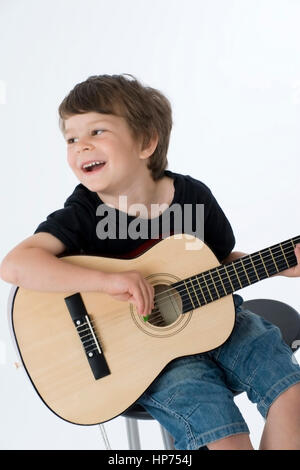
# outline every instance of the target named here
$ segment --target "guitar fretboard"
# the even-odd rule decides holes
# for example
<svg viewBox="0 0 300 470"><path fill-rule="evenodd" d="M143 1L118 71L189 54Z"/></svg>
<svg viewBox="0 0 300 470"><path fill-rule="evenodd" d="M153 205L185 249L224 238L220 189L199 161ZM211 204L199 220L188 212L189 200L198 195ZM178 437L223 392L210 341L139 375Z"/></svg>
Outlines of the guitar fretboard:
<svg viewBox="0 0 300 470"><path fill-rule="evenodd" d="M297 261L294 251L295 245L300 242L300 236L298 236L238 259L230 263L222 265L195 275L173 284L172 285L180 294L183 301L183 313L207 304L257 282L270 277L276 274L296 265Z"/></svg>

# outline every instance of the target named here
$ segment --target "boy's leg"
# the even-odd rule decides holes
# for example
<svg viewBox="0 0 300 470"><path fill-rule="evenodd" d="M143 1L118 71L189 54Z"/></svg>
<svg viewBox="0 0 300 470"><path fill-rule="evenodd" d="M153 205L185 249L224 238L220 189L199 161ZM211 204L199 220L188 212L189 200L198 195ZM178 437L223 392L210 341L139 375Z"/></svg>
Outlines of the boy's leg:
<svg viewBox="0 0 300 470"><path fill-rule="evenodd" d="M211 450L254 450L250 440L249 435L248 433L244 433L242 434L238 434L221 439L207 444L208 449Z"/></svg>
<svg viewBox="0 0 300 470"><path fill-rule="evenodd" d="M261 440L260 446L260 450L300 450L300 383L297 383L289 388L284 392L274 401L270 407Z"/></svg>
<svg viewBox="0 0 300 470"><path fill-rule="evenodd" d="M164 370L137 401L141 405L170 432L174 439L174 445L176 449L183 449L196 450L211 443L242 435L248 434L249 430L233 398L233 394L228 388L225 382L225 375L215 362L206 354L195 355L183 357L169 363Z"/></svg>
<svg viewBox="0 0 300 470"><path fill-rule="evenodd" d="M257 405L259 411L266 420L265 430L261 443L261 449L271 448L276 449L300 449L300 392L299 388L300 374L299 364L295 361L291 349L283 340L279 328L249 310L241 308L237 312L235 326L231 336L222 346L210 353L221 367L226 371L228 385L237 392L245 390L250 400Z"/></svg>
<svg viewBox="0 0 300 470"><path fill-rule="evenodd" d="M300 383L296 383L284 392L274 401L269 410L261 440L259 450L300 450ZM248 434L238 434L207 444L208 450L254 450Z"/></svg>

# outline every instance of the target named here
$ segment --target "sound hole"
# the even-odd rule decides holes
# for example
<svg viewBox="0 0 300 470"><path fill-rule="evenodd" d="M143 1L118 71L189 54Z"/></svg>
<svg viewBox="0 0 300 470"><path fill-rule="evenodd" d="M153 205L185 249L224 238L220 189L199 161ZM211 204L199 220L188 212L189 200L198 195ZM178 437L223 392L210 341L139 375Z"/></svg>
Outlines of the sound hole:
<svg viewBox="0 0 300 470"><path fill-rule="evenodd" d="M149 323L155 326L161 327L170 325L174 323L182 313L182 305L180 296L177 290L172 288L167 285L159 284L154 286L155 292L154 304L154 308L152 311L148 320Z"/></svg>

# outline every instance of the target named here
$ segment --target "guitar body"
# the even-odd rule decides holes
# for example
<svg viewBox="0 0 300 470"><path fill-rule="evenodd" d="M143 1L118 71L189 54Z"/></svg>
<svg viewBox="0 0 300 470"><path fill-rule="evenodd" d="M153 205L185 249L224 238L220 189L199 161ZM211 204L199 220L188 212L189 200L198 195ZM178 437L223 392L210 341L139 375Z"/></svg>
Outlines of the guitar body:
<svg viewBox="0 0 300 470"><path fill-rule="evenodd" d="M141 255L130 260L104 257L79 255L63 257L64 262L108 272L117 272L137 270L154 286L157 294L157 306L163 310L167 325L162 326L145 320L138 313L135 305L113 299L110 295L97 292L80 292L83 301L97 336L110 371L109 375L96 379L93 375L79 336L64 299L75 292L38 292L18 287L16 291L11 314L14 334L24 366L36 390L46 405L61 418L75 424L92 425L107 421L121 414L137 400L170 361L182 356L191 355L211 350L224 343L231 333L235 322L235 311L233 299L231 294L183 314L181 310L181 298L179 294L168 297L171 289L167 287L190 276L215 267L220 264L214 254L204 243L192 236L180 234L163 239ZM198 249L187 249L195 245Z"/></svg>

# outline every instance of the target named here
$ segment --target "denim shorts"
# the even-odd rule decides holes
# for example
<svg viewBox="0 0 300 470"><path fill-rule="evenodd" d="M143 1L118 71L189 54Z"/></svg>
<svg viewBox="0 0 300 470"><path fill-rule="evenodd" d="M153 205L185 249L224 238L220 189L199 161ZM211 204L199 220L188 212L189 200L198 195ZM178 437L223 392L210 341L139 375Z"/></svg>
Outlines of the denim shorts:
<svg viewBox="0 0 300 470"><path fill-rule="evenodd" d="M266 418L270 406L277 397L291 386L300 381L300 368L291 349L282 339L280 329L253 312L243 308L243 298L239 295L233 294L237 319L231 335L223 345L209 352L178 358L170 362L136 402L141 405L170 432L174 439L174 449L196 450L214 441L239 433L249 433L249 429L233 398L237 393L246 392L248 397L257 407L262 416Z"/></svg>

